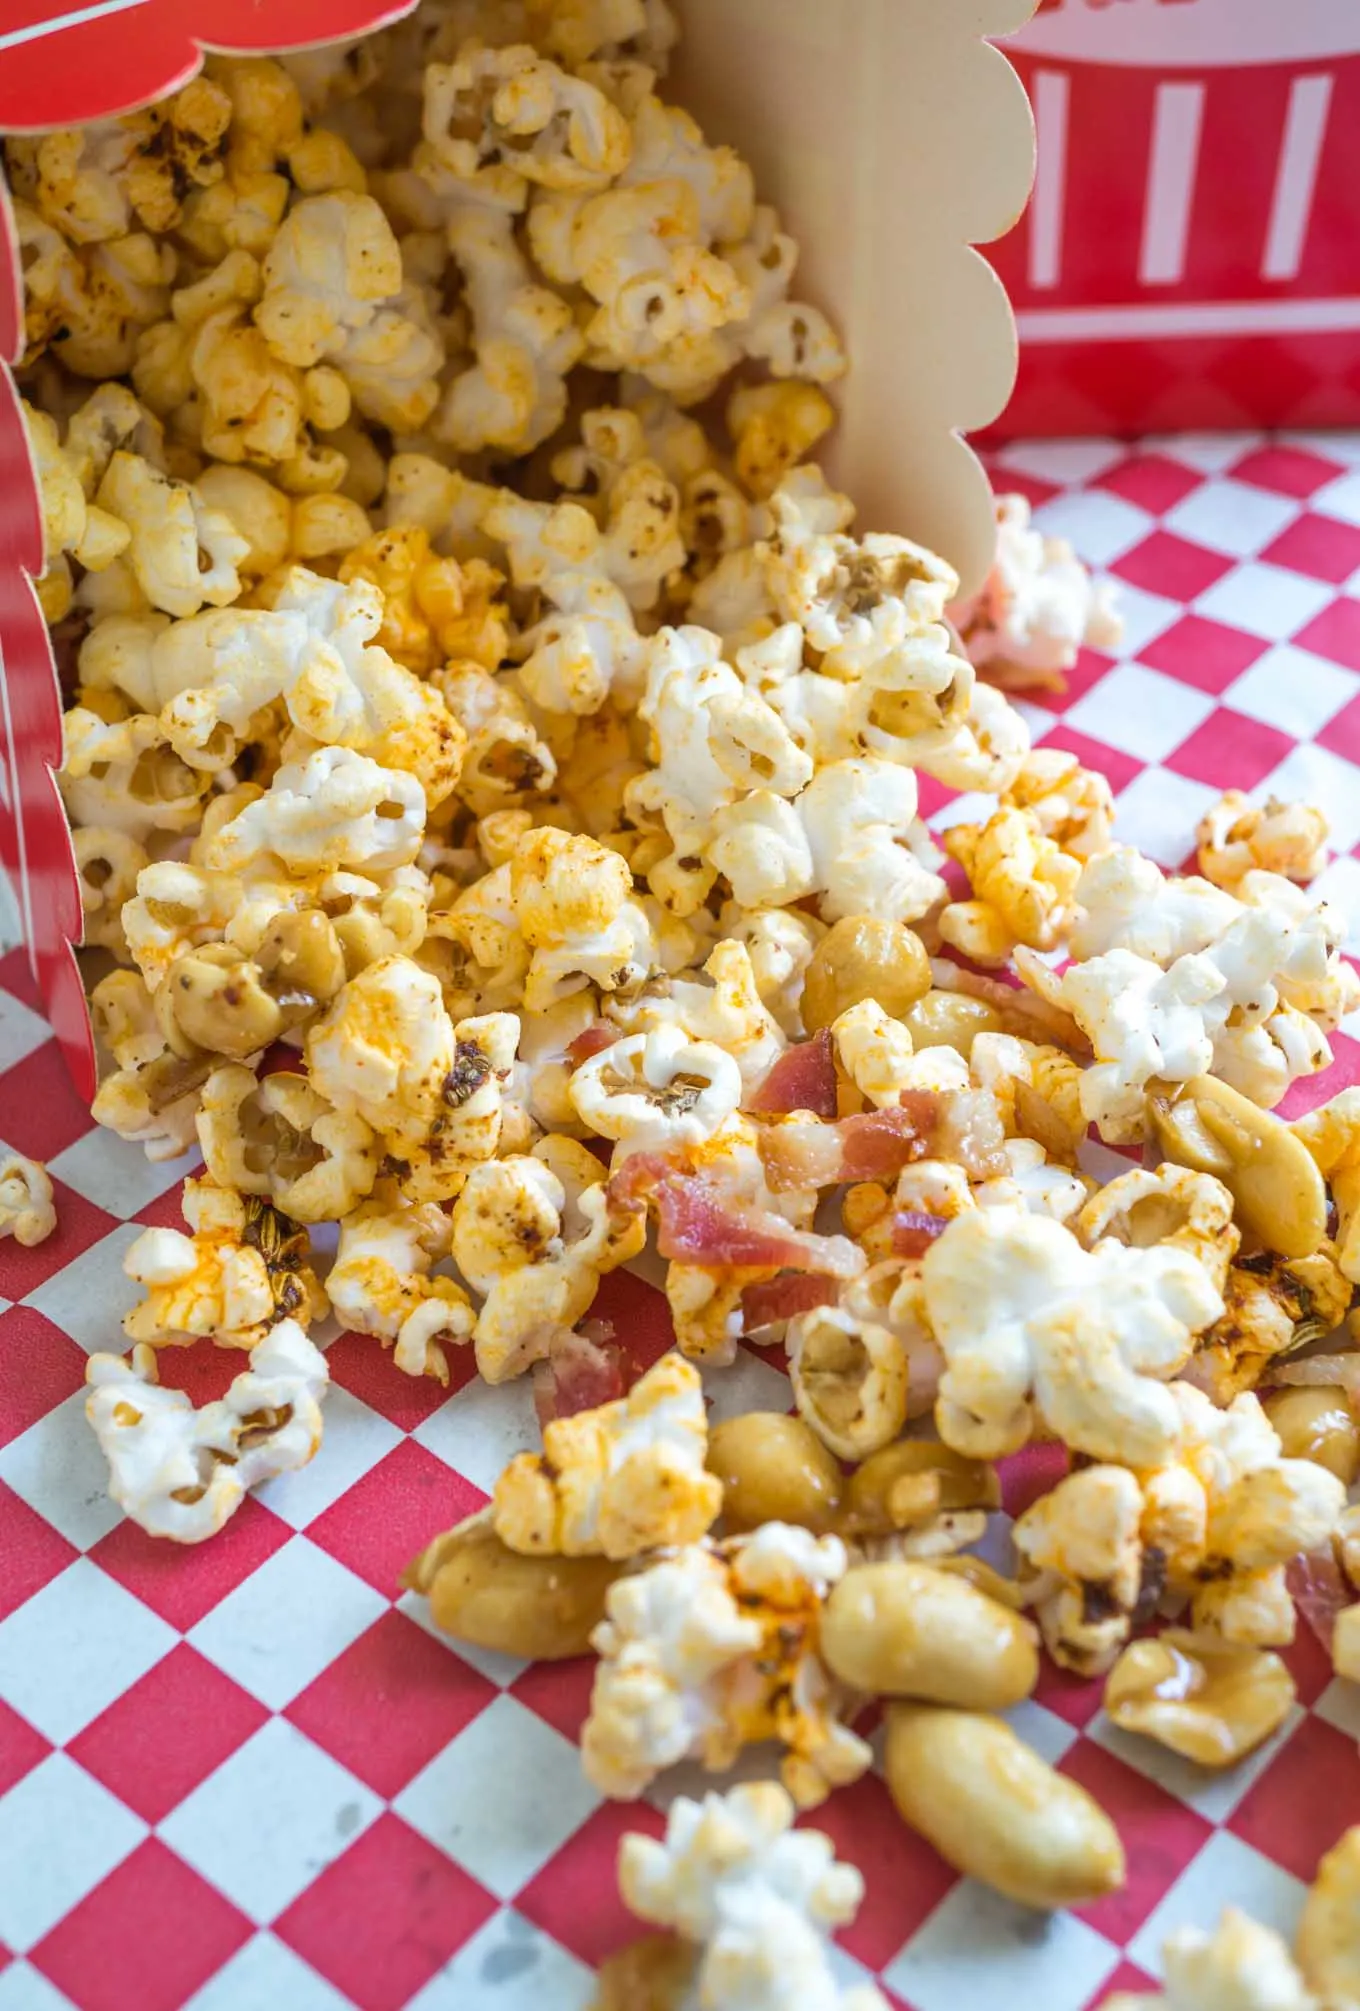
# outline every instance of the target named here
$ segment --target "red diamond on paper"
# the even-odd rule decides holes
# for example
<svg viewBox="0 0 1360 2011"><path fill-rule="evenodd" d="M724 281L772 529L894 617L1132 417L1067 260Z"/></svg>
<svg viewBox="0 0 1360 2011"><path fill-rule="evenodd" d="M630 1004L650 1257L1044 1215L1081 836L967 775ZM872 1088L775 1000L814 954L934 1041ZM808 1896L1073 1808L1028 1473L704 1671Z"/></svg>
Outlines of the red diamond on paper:
<svg viewBox="0 0 1360 2011"><path fill-rule="evenodd" d="M1075 755L1085 767L1095 769L1106 776L1116 794L1121 793L1144 769L1144 763L1072 728L1062 722L1043 738L1043 746L1057 748Z"/></svg>
<svg viewBox="0 0 1360 2011"><path fill-rule="evenodd" d="M389 1599L399 1596L401 1572L433 1538L485 1505L486 1495L415 1441L407 1438L307 1526L307 1536Z"/></svg>
<svg viewBox="0 0 1360 2011"><path fill-rule="evenodd" d="M989 469L994 487L998 494L1018 493L1024 496L1035 510L1061 492L1060 484L993 462Z"/></svg>
<svg viewBox="0 0 1360 2011"><path fill-rule="evenodd" d="M1084 2011L1097 2011L1112 1998L1123 1993L1137 1994L1144 1993L1155 1996L1158 1987L1155 1979L1132 1963L1124 1961L1116 1970L1086 2007Z"/></svg>
<svg viewBox="0 0 1360 2011"><path fill-rule="evenodd" d="M1234 567L1231 559L1164 530L1158 530L1113 564L1111 571L1138 588L1187 603L1207 590Z"/></svg>
<svg viewBox="0 0 1360 2011"><path fill-rule="evenodd" d="M1093 487L1111 492L1154 515L1162 516L1204 483L1202 474L1167 455L1148 453L1133 455L1098 477Z"/></svg>
<svg viewBox="0 0 1360 2011"><path fill-rule="evenodd" d="M1077 1909L1081 1917L1118 1946L1125 1946L1212 1835L1212 1825L1171 1794L1092 1741L1081 1738L1060 1762L1058 1771L1085 1788L1116 1823L1127 1857L1127 1882L1122 1889L1093 1904Z"/></svg>
<svg viewBox="0 0 1360 2011"><path fill-rule="evenodd" d="M1360 1808L1360 1754L1353 1739L1312 1714L1301 1723L1247 1793L1226 1826L1272 1861L1302 1880L1312 1881L1319 1860Z"/></svg>
<svg viewBox="0 0 1360 2011"><path fill-rule="evenodd" d="M1292 638L1295 645L1356 671L1360 671L1360 601L1342 596L1325 609Z"/></svg>
<svg viewBox="0 0 1360 2011"><path fill-rule="evenodd" d="M1303 500L1309 498L1319 489L1346 471L1341 465L1314 451L1275 445L1253 450L1226 472L1236 480Z"/></svg>
<svg viewBox="0 0 1360 2011"><path fill-rule="evenodd" d="M80 1194L54 1178L53 1190L58 1222L53 1233L36 1246L24 1247L9 1237L0 1240L0 1295L13 1300L27 1297L118 1226L117 1219ZM1 1121L10 1130L8 1114Z"/></svg>
<svg viewBox="0 0 1360 2011"><path fill-rule="evenodd" d="M1317 744L1353 763L1360 763L1360 694L1328 722L1316 736Z"/></svg>
<svg viewBox="0 0 1360 2011"><path fill-rule="evenodd" d="M615 1339L628 1363L639 1371L650 1367L675 1345L670 1309L663 1291L626 1271L619 1270L604 1276L592 1308L592 1316L612 1323Z"/></svg>
<svg viewBox="0 0 1360 2011"><path fill-rule="evenodd" d="M1270 645L1263 639L1194 613L1187 616L1144 646L1139 653L1139 662L1216 696L1263 655Z"/></svg>
<svg viewBox="0 0 1360 2011"><path fill-rule="evenodd" d="M581 1656L562 1662L540 1662L532 1664L520 1674L510 1686L512 1694L544 1721L573 1743L579 1743L581 1731L588 1713L595 1672L598 1664L592 1656Z"/></svg>
<svg viewBox="0 0 1360 2011"><path fill-rule="evenodd" d="M249 1496L223 1530L206 1543L186 1546L151 1537L130 1521L121 1522L92 1548L89 1555L102 1569L180 1631L187 1631L291 1538L293 1532L255 1498Z"/></svg>
<svg viewBox="0 0 1360 2011"><path fill-rule="evenodd" d="M1103 1681L1086 1679L1055 1664L1046 1652L1041 1654L1039 1679L1032 1697L1035 1702L1077 1729L1084 1729L1100 1711L1103 1695Z"/></svg>
<svg viewBox="0 0 1360 2011"><path fill-rule="evenodd" d="M73 1086L58 1041L50 1040L0 1077L0 1125L8 1145L45 1163L94 1128L89 1108Z"/></svg>
<svg viewBox="0 0 1360 2011"><path fill-rule="evenodd" d="M836 1937L860 1961L872 1970L885 1966L958 1881L958 1875L919 1834L909 1829L896 1812L885 1784L876 1774L868 1774L799 1820L831 1836L838 1858L857 1865L865 1877L865 1897L855 1920Z"/></svg>
<svg viewBox="0 0 1360 2011"><path fill-rule="evenodd" d="M1262 560L1335 585L1341 585L1360 568L1360 527L1318 514L1305 513L1287 528L1260 556Z"/></svg>
<svg viewBox="0 0 1360 2011"><path fill-rule="evenodd" d="M499 1694L493 1684L399 1611L386 1613L320 1674L288 1707L285 1715L318 1745L386 1800L390 1800Z"/></svg>
<svg viewBox="0 0 1360 2011"><path fill-rule="evenodd" d="M186 1227L182 1206L183 1192L182 1181L176 1180L161 1193L148 1202L133 1218L138 1224L148 1227L167 1227L184 1233ZM197 1177L202 1174L203 1168L199 1164L188 1177Z"/></svg>
<svg viewBox="0 0 1360 2011"><path fill-rule="evenodd" d="M451 1382L443 1387L431 1377L411 1377L395 1366L391 1352L373 1337L344 1332L326 1349L330 1377L402 1431L411 1431L477 1375L473 1348L451 1346L446 1350Z"/></svg>
<svg viewBox="0 0 1360 2011"><path fill-rule="evenodd" d="M237 1908L153 1836L132 1853L31 1951L28 1959L85 2011L176 2011L251 1936L251 1925Z"/></svg>
<svg viewBox="0 0 1360 2011"><path fill-rule="evenodd" d="M16 1306L0 1317L0 1445L7 1443L83 1386L88 1356L62 1330L31 1307Z"/></svg>
<svg viewBox="0 0 1360 2011"><path fill-rule="evenodd" d="M1035 689L1032 693L1020 692L1020 699L1030 697L1045 709L1060 715L1088 693L1113 666L1116 659L1084 646L1079 652L1075 666L1064 675L1064 688L1060 691L1044 688Z"/></svg>
<svg viewBox="0 0 1360 2011"><path fill-rule="evenodd" d="M1280 765L1295 744L1287 734L1228 708L1218 708L1164 762L1170 770L1223 791L1233 787L1247 792Z"/></svg>
<svg viewBox="0 0 1360 2011"><path fill-rule="evenodd" d="M52 1750L50 1743L41 1733L7 1704L0 1700L0 1797L5 1794Z"/></svg>
<svg viewBox="0 0 1360 2011"><path fill-rule="evenodd" d="M598 1966L608 1955L638 1936L638 1923L618 1895L617 1866L619 1845L625 1833L640 1832L660 1839L665 1833L664 1817L647 1802L624 1804L608 1802L600 1805L515 1899L515 1909L589 1966Z"/></svg>
<svg viewBox="0 0 1360 2011"><path fill-rule="evenodd" d="M388 1811L315 1881L274 1924L274 1932L363 2011L398 2011L496 1910L496 1901L449 1858Z"/></svg>
<svg viewBox="0 0 1360 2011"><path fill-rule="evenodd" d="M0 1480L0 1558L4 1559L0 1575L0 1620L18 1608L64 1570L79 1554L74 1547Z"/></svg>
<svg viewBox="0 0 1360 2011"><path fill-rule="evenodd" d="M67 1751L122 1802L151 1825L160 1822L243 1743L270 1716L266 1709L190 1646L182 1642L69 1743Z"/></svg>

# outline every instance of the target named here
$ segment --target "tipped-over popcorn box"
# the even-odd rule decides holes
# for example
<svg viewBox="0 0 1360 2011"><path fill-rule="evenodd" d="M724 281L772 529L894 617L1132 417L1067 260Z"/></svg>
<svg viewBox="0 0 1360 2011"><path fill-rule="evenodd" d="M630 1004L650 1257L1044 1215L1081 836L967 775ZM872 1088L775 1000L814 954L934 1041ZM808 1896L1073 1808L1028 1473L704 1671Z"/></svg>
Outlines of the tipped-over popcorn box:
<svg viewBox="0 0 1360 2011"><path fill-rule="evenodd" d="M990 40L1021 29L1036 0L677 0L682 37L666 92L698 117L709 138L737 145L802 248L799 294L829 312L844 337L852 368L833 390L841 418L825 461L832 477L854 493L866 527L907 534L940 550L970 589L987 573L996 531L987 477L962 436L986 428L1004 409L1016 376L1015 326L1001 282L978 250L1009 232L1024 208L1033 175L1034 123L1016 72ZM0 648L4 665L0 752L0 854L16 886L30 956L47 1009L80 1089L92 1094L97 1066L79 961L83 905L71 840L53 776L64 755L59 677L33 583L44 570L43 529L35 472L11 369L0 369ZM43 132L110 117L160 98L192 78L203 51L270 54L362 36L413 10L374 0L26 0L0 3L0 132ZM17 365L24 354L23 269L13 218L6 212L0 318L5 359Z"/></svg>
<svg viewBox="0 0 1360 2011"><path fill-rule="evenodd" d="M1033 19L1005 43L1032 97L1039 132L1035 195L1024 224L993 256L1016 307L1021 339L1020 382L1003 421L1007 434L1090 434L1290 426L1355 426L1360 418L1360 10L1354 0L1044 0Z"/></svg>

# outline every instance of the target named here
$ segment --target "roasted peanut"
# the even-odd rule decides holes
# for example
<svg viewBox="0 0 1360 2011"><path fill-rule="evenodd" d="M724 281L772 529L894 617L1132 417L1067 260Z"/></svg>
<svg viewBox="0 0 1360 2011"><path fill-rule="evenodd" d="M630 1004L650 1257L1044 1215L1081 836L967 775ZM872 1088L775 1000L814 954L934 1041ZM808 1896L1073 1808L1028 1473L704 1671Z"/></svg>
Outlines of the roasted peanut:
<svg viewBox="0 0 1360 2011"><path fill-rule="evenodd" d="M792 1523L818 1532L832 1527L841 1498L842 1478L838 1462L801 1418L774 1412L751 1412L722 1421L710 1431L707 1466L724 1483L723 1518L728 1531L746 1531L770 1521Z"/></svg>
<svg viewBox="0 0 1360 2011"><path fill-rule="evenodd" d="M823 1613L821 1640L823 1657L835 1675L852 1688L870 1695L915 1697L975 1710L1003 1710L1031 1694L1038 1676L1037 1632L1030 1623L962 1579L912 1561L895 1560L852 1567L831 1593Z"/></svg>
<svg viewBox="0 0 1360 2011"><path fill-rule="evenodd" d="M646 1936L612 1955L601 1966L590 2011L680 2011L692 1983L698 1960L698 1950L683 1941L664 1935Z"/></svg>
<svg viewBox="0 0 1360 2011"><path fill-rule="evenodd" d="M1296 1695L1295 1684L1281 1657L1260 1649L1222 1646L1169 1630L1156 1639L1137 1640L1124 1650L1108 1675L1103 1707L1116 1726L1151 1738L1197 1764L1210 1768L1232 1765L1274 1733L1286 1717Z"/></svg>
<svg viewBox="0 0 1360 2011"><path fill-rule="evenodd" d="M1292 1259L1313 1255L1326 1236L1328 1200L1322 1176L1310 1153L1286 1123L1213 1076L1205 1075L1149 1093L1148 1114L1152 1129L1164 1155L1178 1164L1217 1176L1233 1194L1238 1222L1267 1248Z"/></svg>
<svg viewBox="0 0 1360 2011"><path fill-rule="evenodd" d="M898 1704L887 1711L886 1777L897 1810L953 1867L1021 1903L1044 1911L1091 1902L1121 1887L1125 1876L1124 1852L1114 1825L1085 1790L1050 1767L999 1718L919 1704Z"/></svg>
<svg viewBox="0 0 1360 2011"><path fill-rule="evenodd" d="M205 1051L241 1061L265 1048L283 1031L287 1021L281 1008L263 987L258 967L232 946L222 943L210 943L179 956L170 969L163 988L167 1037L182 1055Z"/></svg>
<svg viewBox="0 0 1360 2011"><path fill-rule="evenodd" d="M1002 1017L993 1005L962 993L933 989L923 996L902 1015L917 1050L940 1046L954 1047L966 1060L970 1057L974 1039L982 1032L1001 1032Z"/></svg>
<svg viewBox="0 0 1360 2011"><path fill-rule="evenodd" d="M904 1439L871 1455L855 1471L846 1488L840 1528L847 1537L884 1535L920 1524L936 1514L978 1508L992 1510L1001 1506L1000 1484L993 1467L985 1461L971 1460L936 1441Z"/></svg>
<svg viewBox="0 0 1360 2011"><path fill-rule="evenodd" d="M1346 2007L1360 2002L1360 1938L1355 1927L1360 1914L1360 1827L1347 1830L1335 1845L1322 1859L1304 1905L1297 1936L1297 1957L1308 1985L1327 2006Z"/></svg>
<svg viewBox="0 0 1360 2011"><path fill-rule="evenodd" d="M1335 1387L1303 1386L1279 1389L1264 1399L1266 1414L1278 1434L1285 1457L1309 1459L1329 1470L1349 1488L1360 1475L1360 1430L1344 1391Z"/></svg>
<svg viewBox="0 0 1360 2011"><path fill-rule="evenodd" d="M806 973L802 998L803 1019L809 1032L818 1032L852 1007L871 997L890 1015L899 1019L931 989L930 963L921 939L903 924L860 915L837 921L817 945Z"/></svg>
<svg viewBox="0 0 1360 2011"><path fill-rule="evenodd" d="M560 1660L587 1653L593 1628L605 1617L605 1596L620 1567L600 1558L531 1557L513 1552L494 1535L488 1509L435 1540L409 1567L402 1582L429 1597L434 1623L451 1636L480 1647L534 1660Z"/></svg>

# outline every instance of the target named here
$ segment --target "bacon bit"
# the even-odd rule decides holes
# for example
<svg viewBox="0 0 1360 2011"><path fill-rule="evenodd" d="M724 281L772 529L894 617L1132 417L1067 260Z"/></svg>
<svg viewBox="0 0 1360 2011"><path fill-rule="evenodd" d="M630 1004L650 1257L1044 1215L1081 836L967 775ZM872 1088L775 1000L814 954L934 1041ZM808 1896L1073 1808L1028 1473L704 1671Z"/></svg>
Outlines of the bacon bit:
<svg viewBox="0 0 1360 2011"><path fill-rule="evenodd" d="M621 1037L618 1029L598 1020L589 1025L576 1035L566 1048L566 1057L575 1069L598 1053L612 1045Z"/></svg>
<svg viewBox="0 0 1360 2011"><path fill-rule="evenodd" d="M894 1212L891 1233L892 1247L895 1254L907 1258L920 1258L949 1225L946 1219L924 1211L902 1210Z"/></svg>
<svg viewBox="0 0 1360 2011"><path fill-rule="evenodd" d="M759 1114L783 1114L806 1111L826 1120L837 1118L837 1082L830 1028L819 1031L811 1041L791 1046L780 1056L744 1104L747 1111Z"/></svg>
<svg viewBox="0 0 1360 2011"><path fill-rule="evenodd" d="M622 1396L626 1389L621 1349L613 1343L613 1325L606 1320L584 1320L579 1330L560 1329L551 1340L547 1359L536 1363L531 1374L535 1408L541 1428L549 1422L597 1408Z"/></svg>
<svg viewBox="0 0 1360 2011"><path fill-rule="evenodd" d="M863 1268L863 1254L844 1236L827 1237L793 1228L783 1217L730 1195L708 1174L655 1154L632 1154L609 1182L609 1201L624 1208L646 1201L654 1207L658 1220L658 1251L669 1260L716 1268L783 1269L846 1276Z"/></svg>
<svg viewBox="0 0 1360 2011"><path fill-rule="evenodd" d="M742 1312L746 1331L753 1332L765 1326L835 1302L838 1289L836 1280L823 1274L807 1273L803 1274L785 1273L777 1278L748 1286L742 1294Z"/></svg>
<svg viewBox="0 0 1360 2011"><path fill-rule="evenodd" d="M1287 1584L1298 1610L1320 1643L1330 1656L1336 1618L1343 1609L1355 1603L1355 1595L1342 1572L1332 1549L1328 1548L1301 1554L1290 1563L1287 1570Z"/></svg>
<svg viewBox="0 0 1360 2011"><path fill-rule="evenodd" d="M856 1182L894 1180L907 1164L926 1155L939 1113L938 1099L930 1092L906 1091L900 1105L848 1117L833 1125L808 1121L771 1125L762 1130L757 1146L772 1190L778 1192Z"/></svg>

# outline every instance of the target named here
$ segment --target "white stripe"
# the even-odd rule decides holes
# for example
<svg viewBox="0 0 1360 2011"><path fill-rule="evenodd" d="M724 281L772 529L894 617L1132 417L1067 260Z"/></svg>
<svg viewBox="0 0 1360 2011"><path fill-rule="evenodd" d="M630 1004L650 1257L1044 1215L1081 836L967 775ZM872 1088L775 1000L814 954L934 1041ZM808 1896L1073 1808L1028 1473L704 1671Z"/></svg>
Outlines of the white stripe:
<svg viewBox="0 0 1360 2011"><path fill-rule="evenodd" d="M55 18L6 32L0 32L0 51L2 51L45 38L71 28L146 4L148 0L93 0L91 4Z"/></svg>
<svg viewBox="0 0 1360 2011"><path fill-rule="evenodd" d="M1041 69L1033 79L1033 103L1037 133L1037 169L1030 209L1029 246L1029 282L1036 290L1056 287L1061 274L1067 169L1067 151L1070 86L1067 74Z"/></svg>
<svg viewBox="0 0 1360 2011"><path fill-rule="evenodd" d="M1113 341L1171 337L1360 332L1360 295L1327 299L1288 299L1197 304L1134 304L1110 307L1037 309L1018 312L1016 319L1020 340L1038 343Z"/></svg>
<svg viewBox="0 0 1360 2011"><path fill-rule="evenodd" d="M1295 78L1291 88L1284 139L1279 163L1261 275L1270 281L1290 281L1298 276L1305 246L1334 82L1332 75Z"/></svg>
<svg viewBox="0 0 1360 2011"><path fill-rule="evenodd" d="M1155 97L1152 145L1147 181L1139 276L1145 285L1178 283L1184 276L1187 245L1197 172L1205 89L1200 83L1160 84Z"/></svg>

